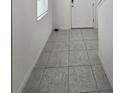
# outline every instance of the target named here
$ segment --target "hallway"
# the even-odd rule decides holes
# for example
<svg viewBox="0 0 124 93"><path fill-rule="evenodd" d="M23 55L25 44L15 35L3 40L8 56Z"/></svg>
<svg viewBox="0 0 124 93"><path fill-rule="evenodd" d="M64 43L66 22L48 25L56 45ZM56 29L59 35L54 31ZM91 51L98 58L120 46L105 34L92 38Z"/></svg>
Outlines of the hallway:
<svg viewBox="0 0 124 93"><path fill-rule="evenodd" d="M101 64L100 60L98 56L98 33L96 30L92 29L71 29L73 30L61 31L63 30L56 32L53 31L42 53L39 58L38 62L37 62L27 83L22 93L112 93L112 89L106 76Z"/></svg>

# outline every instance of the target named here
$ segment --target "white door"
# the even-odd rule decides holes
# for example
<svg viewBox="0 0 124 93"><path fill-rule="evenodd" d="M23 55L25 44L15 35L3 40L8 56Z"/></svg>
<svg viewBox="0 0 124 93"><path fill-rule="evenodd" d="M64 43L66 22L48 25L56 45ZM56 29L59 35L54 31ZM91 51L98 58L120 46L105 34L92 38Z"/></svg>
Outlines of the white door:
<svg viewBox="0 0 124 93"><path fill-rule="evenodd" d="M72 0L72 28L80 28L93 27L93 0Z"/></svg>

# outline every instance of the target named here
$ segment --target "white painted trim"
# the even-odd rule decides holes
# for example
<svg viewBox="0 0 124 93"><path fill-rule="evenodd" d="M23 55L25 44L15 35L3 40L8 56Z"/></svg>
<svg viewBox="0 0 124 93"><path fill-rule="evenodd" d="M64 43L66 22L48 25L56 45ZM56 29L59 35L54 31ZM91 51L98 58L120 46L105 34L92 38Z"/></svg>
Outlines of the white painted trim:
<svg viewBox="0 0 124 93"><path fill-rule="evenodd" d="M68 30L72 28L68 28L62 27L63 28L58 28L56 29L63 30ZM54 29L55 29L55 28L54 27Z"/></svg>
<svg viewBox="0 0 124 93"><path fill-rule="evenodd" d="M68 30L71 30L71 28L67 28L69 29L58 29L61 30L66 30L64 31Z"/></svg>
<svg viewBox="0 0 124 93"><path fill-rule="evenodd" d="M38 17L37 16L37 21L41 20L44 16L48 14L48 11L46 11L46 12Z"/></svg>

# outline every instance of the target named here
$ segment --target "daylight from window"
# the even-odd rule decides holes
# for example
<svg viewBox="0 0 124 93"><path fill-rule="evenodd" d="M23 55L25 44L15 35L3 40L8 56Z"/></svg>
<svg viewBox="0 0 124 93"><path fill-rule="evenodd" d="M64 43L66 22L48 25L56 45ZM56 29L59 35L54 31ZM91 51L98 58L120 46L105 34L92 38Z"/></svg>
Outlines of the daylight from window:
<svg viewBox="0 0 124 93"><path fill-rule="evenodd" d="M37 0L37 19L39 20L40 19L48 13L48 0Z"/></svg>

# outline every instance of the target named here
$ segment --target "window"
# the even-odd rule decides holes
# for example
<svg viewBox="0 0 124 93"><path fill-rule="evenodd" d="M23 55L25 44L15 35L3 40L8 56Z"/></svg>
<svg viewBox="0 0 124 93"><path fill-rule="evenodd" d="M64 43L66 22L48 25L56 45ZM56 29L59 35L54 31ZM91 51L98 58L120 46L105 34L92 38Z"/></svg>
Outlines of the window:
<svg viewBox="0 0 124 93"><path fill-rule="evenodd" d="M48 0L37 0L37 20L39 20L48 13Z"/></svg>

